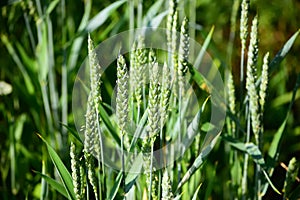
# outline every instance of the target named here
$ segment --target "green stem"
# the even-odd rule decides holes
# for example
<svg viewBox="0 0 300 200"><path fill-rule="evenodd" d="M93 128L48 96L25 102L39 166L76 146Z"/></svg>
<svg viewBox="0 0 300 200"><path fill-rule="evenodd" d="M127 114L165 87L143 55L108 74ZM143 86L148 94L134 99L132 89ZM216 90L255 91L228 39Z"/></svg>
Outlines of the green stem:
<svg viewBox="0 0 300 200"><path fill-rule="evenodd" d="M152 198L152 194L151 196L152 190L152 183L153 173L152 175L153 167L153 155L154 143L151 138L151 151L150 166L150 181L149 190L148 199L151 200Z"/></svg>
<svg viewBox="0 0 300 200"><path fill-rule="evenodd" d="M242 193L243 199L246 199L247 187L247 183L248 169L248 165L249 155L246 153L245 152L244 159L244 166L243 170L242 185ZM247 122L247 128L246 143L250 141L250 124L251 126L250 121L250 113L248 111L248 105L246 110Z"/></svg>

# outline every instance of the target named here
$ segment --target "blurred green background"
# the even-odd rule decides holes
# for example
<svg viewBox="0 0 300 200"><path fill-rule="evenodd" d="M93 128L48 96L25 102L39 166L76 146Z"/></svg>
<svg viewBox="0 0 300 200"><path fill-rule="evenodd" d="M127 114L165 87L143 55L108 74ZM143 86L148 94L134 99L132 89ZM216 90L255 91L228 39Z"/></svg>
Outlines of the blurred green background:
<svg viewBox="0 0 300 200"><path fill-rule="evenodd" d="M39 198L41 187L40 177L33 170L42 171L42 160L46 161L47 173L57 175L51 166L45 147L35 133L41 133L59 153L68 166L68 150L69 138L66 130L62 124L66 124L74 128L71 106L72 100L72 88L77 71L87 55L87 43L86 24L102 10L112 5L114 1L101 0L93 2L89 0L77 1L22 0L18 1L11 0L5 1L1 0L0 29L0 81L4 81L12 86L12 90L10 94L0 96L0 199L35 199ZM231 63L228 58L228 47L231 27L230 20L234 0L215 1L211 0L198 0L194 2L185 0L184 7L188 8L190 3L195 3L196 19L196 24L191 24L195 29L195 40L202 43L212 26L216 27L213 38L208 50L213 59L220 64L221 70L227 67L232 68L236 86L239 87L240 46L239 33L239 11L238 11ZM259 16L259 64L263 56L268 50L272 59L283 45L300 27L300 1L292 0L286 0L260 1L251 1L250 20L257 12ZM264 149L267 149L272 137L284 119L300 67L299 53L300 49L300 39L298 38L293 46L291 51L281 65L271 76L271 82L268 90L265 121ZM300 161L300 95L298 91L297 99L293 106L284 137L279 161L286 164L294 155ZM104 23L98 26L90 33L96 45L115 34L129 29L129 16L126 2L106 14ZM227 162L222 157L223 146L217 146L207 165L213 168L216 164L216 175L213 181L226 183L226 176L223 172L222 164ZM277 184L281 185L286 171L278 164L275 175L271 178ZM212 197L218 197L224 189L221 184L214 187ZM142 4L145 13L156 1L144 0ZM163 4L158 12L163 12L167 10L167 6ZM165 19L160 26L165 27ZM53 192L52 199L57 198ZM190 13L188 9L184 12Z"/></svg>

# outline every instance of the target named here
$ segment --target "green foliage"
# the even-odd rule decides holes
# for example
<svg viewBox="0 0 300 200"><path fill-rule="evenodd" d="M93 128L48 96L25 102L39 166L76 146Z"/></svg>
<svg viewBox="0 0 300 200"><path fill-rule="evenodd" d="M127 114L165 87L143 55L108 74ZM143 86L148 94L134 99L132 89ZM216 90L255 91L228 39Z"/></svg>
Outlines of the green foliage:
<svg viewBox="0 0 300 200"><path fill-rule="evenodd" d="M274 0L272 4L268 2L241 0L216 2L211 0L199 1L149 1L135 0L103 1L99 2L90 0L73 2L64 0L59 1L7 0L0 3L1 14L0 47L0 158L0 199L84 199L88 197L99 199L142 199L156 198L169 199L262 199L274 199L279 198L298 199L300 193L299 178L299 86L300 81L299 60L296 55L299 50L299 2ZM170 53L155 52L158 58L148 57L148 49L144 50L142 38L137 43L137 49L132 53L134 60L119 59L119 70L101 71L96 54L88 37L90 33L96 44L122 31L144 26L166 27L165 42ZM204 76L198 71L207 51L211 54L215 63L219 63L219 71L227 82L228 98L225 128L215 135L209 133L215 127L207 121L210 117L211 101ZM81 116L87 121L83 131L92 133L84 139L80 137L81 131L75 128L72 106L72 89L77 71L87 54L92 61L91 74L91 85L90 109L86 116ZM116 144L117 148L131 152L146 151L150 164L148 174L142 174L143 167L139 164L145 159L140 155L133 158L124 156L124 168L138 173L116 172L103 164L101 134L110 139L107 145ZM178 147L183 155L168 167L155 171L155 161L152 151L180 138L183 145ZM122 95L118 101L117 115L113 114L114 108L109 105L117 76L119 85L126 87L127 79L124 74L130 75L129 86L131 82L133 68L142 73L135 77L139 102L130 96L132 91L120 87ZM201 109L185 120L188 107L188 99L177 94L191 92L180 87L187 78L197 96ZM150 70L151 80L147 85L147 71L139 66L156 63L165 63L162 75ZM189 37L203 44L201 51L192 55L194 46L188 44ZM280 164L288 163L286 175L282 176ZM187 62L189 56L196 56L194 66ZM141 140L140 135L151 135L151 140ZM253 19L254 30L249 33L249 23ZM133 33L128 40L131 45L135 39ZM137 125L127 124L128 119L135 121ZM128 105L128 113L119 113ZM182 24L181 34L175 34L180 31L178 24ZM39 139L34 132L42 133ZM117 62L112 64L117 70ZM98 161L90 153L95 153ZM71 144L71 157L68 149Z"/></svg>

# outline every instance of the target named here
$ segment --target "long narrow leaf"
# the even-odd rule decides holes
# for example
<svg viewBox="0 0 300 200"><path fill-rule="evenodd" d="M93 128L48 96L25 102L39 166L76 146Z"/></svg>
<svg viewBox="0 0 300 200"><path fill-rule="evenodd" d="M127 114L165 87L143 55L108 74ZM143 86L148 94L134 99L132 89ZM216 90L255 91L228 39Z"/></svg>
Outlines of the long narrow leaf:
<svg viewBox="0 0 300 200"><path fill-rule="evenodd" d="M40 175L48 184L65 197L68 198L68 194L64 186L63 185L52 178L44 174L37 171L32 171Z"/></svg>
<svg viewBox="0 0 300 200"><path fill-rule="evenodd" d="M280 144L283 134L288 118L290 112L293 104L294 103L297 91L300 85L300 75L299 73L296 84L294 88L292 98L290 102L289 108L285 119L278 130L275 134L268 152L268 156L269 155L271 159L275 159L277 154L278 154L279 150Z"/></svg>
<svg viewBox="0 0 300 200"><path fill-rule="evenodd" d="M197 200L197 196L200 190L202 183L197 187L197 188L193 196L192 200Z"/></svg>
<svg viewBox="0 0 300 200"><path fill-rule="evenodd" d="M89 21L85 30L87 32L91 32L93 31L102 25L115 10L124 3L127 1L125 0L121 0L113 3L101 11L94 17Z"/></svg>
<svg viewBox="0 0 300 200"><path fill-rule="evenodd" d="M117 133L115 128L113 126L109 117L109 116L103 106L100 103L99 113L100 111L100 116L104 123L107 128L112 136L119 146L120 148L121 144L121 141Z"/></svg>
<svg viewBox="0 0 300 200"><path fill-rule="evenodd" d="M198 112L192 121L189 125L188 127L186 136L185 136L183 141L183 145L182 148L181 146L182 152L185 152L190 145L193 141L196 135L199 134L200 134L199 129L199 127L201 115L205 107L207 102L210 97L210 96L206 98L206 99L202 105L201 110L200 108Z"/></svg>
<svg viewBox="0 0 300 200"><path fill-rule="evenodd" d="M158 12L161 7L163 2L164 2L163 0L159 0L155 2L149 9L147 13L143 19L143 26L145 26L149 25L149 23L154 17Z"/></svg>
<svg viewBox="0 0 300 200"><path fill-rule="evenodd" d="M269 176L265 170L266 168L266 164L261 152L258 147L258 146L252 143L245 143L239 142L236 140L228 136L222 138L226 141L226 142L237 149L246 153L250 155L255 163L259 164L262 168L263 173L267 181L275 192L279 194L280 194L279 190L276 188L269 177ZM265 192L262 192L262 197L264 193Z"/></svg>
<svg viewBox="0 0 300 200"><path fill-rule="evenodd" d="M208 45L209 45L213 35L214 31L214 25L211 29L204 42L200 52L199 53L195 61L194 67L195 66L197 68L199 67L202 61L204 56L207 51Z"/></svg>
<svg viewBox="0 0 300 200"><path fill-rule="evenodd" d="M110 192L109 199L114 199L118 191L121 184L123 178L123 174L122 171L120 171L115 181L115 183L111 191Z"/></svg>
<svg viewBox="0 0 300 200"><path fill-rule="evenodd" d="M204 161L211 151L215 145L221 133L220 131L211 141L211 143L204 148L203 148L201 152L196 159L193 164L189 169L182 179L178 185L177 190L182 187L183 184L186 183L196 170L202 165Z"/></svg>
<svg viewBox="0 0 300 200"><path fill-rule="evenodd" d="M82 145L83 145L83 142L78 133L78 132L73 129L67 125L63 124L61 125L64 126L74 137L75 138L76 138L78 142Z"/></svg>
<svg viewBox="0 0 300 200"><path fill-rule="evenodd" d="M276 69L279 65L281 62L285 57L292 47L294 43L300 32L300 30L298 30L284 45L276 55L274 59L271 62L269 66L269 69L270 73Z"/></svg>
<svg viewBox="0 0 300 200"><path fill-rule="evenodd" d="M47 149L52 161L55 166L57 170L69 197L69 198L74 200L76 199L74 191L74 188L71 175L70 174L67 169L58 155L55 151L40 134L37 134L47 146Z"/></svg>

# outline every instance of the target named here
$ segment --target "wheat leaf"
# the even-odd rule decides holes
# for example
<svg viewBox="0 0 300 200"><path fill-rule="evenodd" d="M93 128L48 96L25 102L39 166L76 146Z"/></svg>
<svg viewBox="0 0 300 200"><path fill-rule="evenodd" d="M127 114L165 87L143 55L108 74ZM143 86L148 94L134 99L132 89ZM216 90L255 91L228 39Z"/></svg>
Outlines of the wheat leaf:
<svg viewBox="0 0 300 200"><path fill-rule="evenodd" d="M44 179L45 179L48 184L65 197L68 198L68 194L64 186L63 185L52 178L44 174L37 171L32 171L38 174Z"/></svg>
<svg viewBox="0 0 300 200"><path fill-rule="evenodd" d="M276 55L274 59L271 62L269 66L269 71L271 72L275 70L279 65L281 62L285 57L292 47L294 43L300 32L300 30L298 30L284 45Z"/></svg>
<svg viewBox="0 0 300 200"><path fill-rule="evenodd" d="M202 183L197 187L197 188L193 196L192 200L197 200L197 196L200 190Z"/></svg>
<svg viewBox="0 0 300 200"><path fill-rule="evenodd" d="M62 181L67 193L69 197L69 198L74 200L76 199L74 191L74 188L71 175L70 174L67 169L58 155L55 151L40 134L37 134L47 146L47 149L52 161L56 168Z"/></svg>
<svg viewBox="0 0 300 200"><path fill-rule="evenodd" d="M125 0L119 0L121 1L117 1L111 4L107 7L101 11L94 17L89 21L85 30L87 32L91 32L93 31L103 24L114 11L120 6L127 1Z"/></svg>
<svg viewBox="0 0 300 200"><path fill-rule="evenodd" d="M118 191L121 184L123 178L123 174L122 171L120 171L115 181L115 185L114 183L112 190L111 189L109 197L108 199L114 199Z"/></svg>
<svg viewBox="0 0 300 200"><path fill-rule="evenodd" d="M210 143L203 148L201 152L195 160L193 164L189 169L182 179L178 185L177 190L186 182L189 180L189 179L198 168L202 165L204 161L211 151L215 145L221 133L220 131L211 141Z"/></svg>
<svg viewBox="0 0 300 200"><path fill-rule="evenodd" d="M199 129L199 127L201 115L205 107L207 102L210 97L210 96L206 98L206 99L202 105L201 110L200 108L198 112L192 121L189 125L188 127L186 137L185 135L182 148L182 152L185 152L189 146L190 146L194 139L197 134L200 134Z"/></svg>

